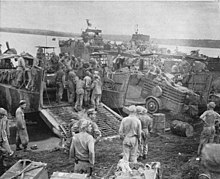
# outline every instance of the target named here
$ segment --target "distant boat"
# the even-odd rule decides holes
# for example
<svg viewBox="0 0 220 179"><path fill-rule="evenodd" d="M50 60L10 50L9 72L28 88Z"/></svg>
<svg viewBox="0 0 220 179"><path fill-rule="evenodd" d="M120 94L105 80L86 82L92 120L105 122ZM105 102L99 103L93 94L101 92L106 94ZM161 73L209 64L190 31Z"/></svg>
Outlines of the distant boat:
<svg viewBox="0 0 220 179"><path fill-rule="evenodd" d="M137 24L137 28L134 35L133 33L130 41L130 42L137 46L141 45L145 45L149 43L150 41L150 35L149 35L140 34L138 31L138 26Z"/></svg>
<svg viewBox="0 0 220 179"><path fill-rule="evenodd" d="M89 57L91 53L96 52L97 52L104 49L104 44L103 39L101 34L103 30L91 28L91 25L87 22L88 26L85 31L82 31L80 38L71 39L67 40L60 40L59 42L59 46L62 54L63 53L68 53L75 56L76 57L80 57L86 60L89 60L90 57Z"/></svg>

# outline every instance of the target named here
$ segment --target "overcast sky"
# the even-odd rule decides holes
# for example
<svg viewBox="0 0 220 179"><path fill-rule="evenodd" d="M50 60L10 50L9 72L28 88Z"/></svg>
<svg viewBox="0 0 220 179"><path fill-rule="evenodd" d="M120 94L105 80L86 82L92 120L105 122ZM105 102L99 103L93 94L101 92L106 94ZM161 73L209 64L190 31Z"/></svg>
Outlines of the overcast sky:
<svg viewBox="0 0 220 179"><path fill-rule="evenodd" d="M90 19L93 26L102 29L104 34L117 34L130 35L134 33L136 24L138 24L140 33L148 34L155 38L182 38L205 39L216 39L220 40L220 7L218 1L202 2L173 2L165 2L161 1L156 2L142 1L94 1L92 2L76 1L5 1L0 0L0 27L12 27L45 29L78 33L81 33L81 29L86 29L86 23L85 19Z"/></svg>

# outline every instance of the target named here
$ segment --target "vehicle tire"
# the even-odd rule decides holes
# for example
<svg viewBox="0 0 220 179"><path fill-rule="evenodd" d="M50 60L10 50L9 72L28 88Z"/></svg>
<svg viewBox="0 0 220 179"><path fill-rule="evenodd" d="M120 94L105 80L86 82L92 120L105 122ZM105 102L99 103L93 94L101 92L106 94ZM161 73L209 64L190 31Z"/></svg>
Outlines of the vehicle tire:
<svg viewBox="0 0 220 179"><path fill-rule="evenodd" d="M148 98L146 101L146 105L145 106L147 109L149 113L157 113L159 110L160 105L159 104L157 100L153 98Z"/></svg>

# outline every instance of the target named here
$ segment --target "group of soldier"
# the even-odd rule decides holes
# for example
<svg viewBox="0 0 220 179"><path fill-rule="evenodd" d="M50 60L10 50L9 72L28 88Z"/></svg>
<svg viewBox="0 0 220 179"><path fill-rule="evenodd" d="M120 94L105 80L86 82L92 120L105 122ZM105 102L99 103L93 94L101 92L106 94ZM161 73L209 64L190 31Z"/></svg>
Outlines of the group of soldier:
<svg viewBox="0 0 220 179"><path fill-rule="evenodd" d="M153 128L153 121L147 112L147 109L141 106L135 106L133 105L126 108L129 113L129 116L123 118L120 125L119 132L120 139L122 140L123 156L122 160L125 162L132 162L136 163L138 159L146 159L148 151L148 141ZM95 109L89 109L87 112L89 120L82 119L73 125L72 129L73 135L72 142L70 150L70 158L73 157L76 163L75 168L75 172L80 173L91 173L91 171L95 161L95 151L94 149L95 145L99 140L101 136L101 132L100 131L95 123L96 119L95 115L96 113ZM202 132L200 138L200 143L198 149L198 154L201 158L201 152L204 159L204 153L207 149L207 144L213 144L214 140L216 125L219 122L220 116L217 112L214 111L215 105L214 101L207 104L207 111L204 112L200 117L204 123ZM217 146L208 146L212 148ZM213 149L210 150L213 151Z"/></svg>
<svg viewBox="0 0 220 179"><path fill-rule="evenodd" d="M24 115L24 111L26 107L26 102L25 100L21 100L19 104L19 106L16 111L16 151L22 150L26 151L28 146L29 138L27 131L27 129ZM14 152L11 149L9 143L10 134L9 125L9 121L7 116L8 116L7 112L4 108L0 108L0 147L2 147L5 152L9 154L9 156L13 155ZM22 149L21 147L22 144Z"/></svg>
<svg viewBox="0 0 220 179"><path fill-rule="evenodd" d="M16 111L16 151L22 150L26 152L28 144L29 140L29 136L27 130L26 123L24 115L24 111L26 107L26 102L25 100L21 100L19 104L19 106ZM9 124L8 115L7 111L3 108L0 108L0 168L1 170L0 174L3 170L3 156L8 155L10 158L14 153L9 144L10 135Z"/></svg>
<svg viewBox="0 0 220 179"><path fill-rule="evenodd" d="M75 108L81 110L84 102L85 107L92 103L93 107L97 107L100 103L102 87L101 77L102 69L96 60L93 60L89 62L85 62L82 58L77 58L67 53L65 54L61 54L58 56L53 52L47 60L38 54L42 54L37 52L37 58L33 58L33 63L30 67L28 64L26 59L25 61L25 53L21 53L17 59L18 65L16 69L16 81L14 85L19 88L23 86L28 90L35 91L35 82L37 78L37 70L44 69L48 73L55 73L56 95L56 102L59 103L61 102L63 96L64 88L68 89L67 90L69 103L75 103ZM25 79L27 75L28 79ZM24 82L27 81L27 84Z"/></svg>
<svg viewBox="0 0 220 179"><path fill-rule="evenodd" d="M13 85L18 88L23 88L23 87L28 90L35 91L35 82L37 78L38 73L37 72L37 71L42 68L39 65L39 59L33 57L27 57L27 53L23 52L15 58L15 61L17 61L16 72L16 79ZM29 62L28 58L30 58L32 59L32 63L29 63ZM26 78L27 75L27 79ZM27 84L26 82L27 81Z"/></svg>
<svg viewBox="0 0 220 179"><path fill-rule="evenodd" d="M67 92L68 98L69 103L75 103L75 108L78 110L82 110L83 105L89 107L92 103L92 105L95 109L100 103L102 91L102 84L100 74L101 69L96 60L89 63L80 58L75 58L74 56L70 56L66 54L59 60L58 64L59 63L58 69L55 73L56 93L56 103L60 103L62 99L64 88L67 88Z"/></svg>
<svg viewBox="0 0 220 179"><path fill-rule="evenodd" d="M122 160L125 162L132 162L136 163L138 158L141 159L146 159L148 151L148 142L151 132L153 128L153 121L147 112L147 109L141 106L135 106L133 105L126 108L129 114L128 116L123 118L120 125L119 130L119 134L121 141L122 139L123 156ZM86 115L73 124L71 128L72 134L71 145L69 155L70 159L74 157L74 171L77 173L83 173L92 174L92 169L95 163L95 146L100 140L102 135L100 130L97 124L96 125L97 119L96 115L97 111L93 108L91 108L86 111ZM214 140L216 123L219 122L220 116L217 112L214 111L215 105L214 101L207 104L207 111L204 112L200 117L204 123L203 130L200 137L200 142L198 150L198 156L202 153L203 157L207 155L215 155L209 151L215 151L219 147L216 145L205 145L208 144L212 144ZM24 116L24 111L26 107L26 101L21 100L18 107L16 111L16 125L17 129L16 136L16 151L22 150L26 152L29 139L26 124ZM12 156L14 152L11 149L9 143L10 134L8 121L7 116L7 111L0 107L0 151L4 151L10 156ZM213 162L211 158L208 158L211 162Z"/></svg>
<svg viewBox="0 0 220 179"><path fill-rule="evenodd" d="M129 115L122 119L119 130L120 139L123 141L123 156L122 160L126 162L132 162L137 163L137 158L142 159L146 159L148 151L148 140L150 136L150 131L152 130L153 122L152 118L147 114L147 109L141 106L136 106L132 105L127 108ZM92 108L87 110L88 117L80 119L78 122L74 123L71 129L73 135L69 154L70 158L74 158L75 165L74 172L79 173L84 173L91 174L95 161L95 145L99 141L101 137L101 133L96 123L97 119L96 118L96 112L94 108Z"/></svg>

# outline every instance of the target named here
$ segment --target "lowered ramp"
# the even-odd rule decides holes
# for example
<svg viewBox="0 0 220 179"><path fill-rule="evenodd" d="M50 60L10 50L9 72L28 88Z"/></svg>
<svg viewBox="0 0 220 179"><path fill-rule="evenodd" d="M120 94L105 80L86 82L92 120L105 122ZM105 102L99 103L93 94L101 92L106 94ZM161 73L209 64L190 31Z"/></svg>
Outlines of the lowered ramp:
<svg viewBox="0 0 220 179"><path fill-rule="evenodd" d="M80 117L82 114L75 112L72 106L68 105L69 106L57 106L49 107L40 110L40 115L45 122L54 133L60 137L68 138L71 136L70 129L70 125L72 122L76 122ZM104 137L117 135L120 123L122 117L102 103L97 109L97 124L102 133L103 138Z"/></svg>

